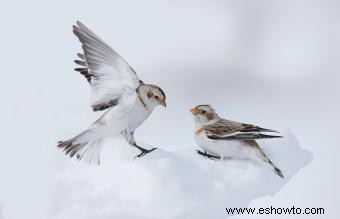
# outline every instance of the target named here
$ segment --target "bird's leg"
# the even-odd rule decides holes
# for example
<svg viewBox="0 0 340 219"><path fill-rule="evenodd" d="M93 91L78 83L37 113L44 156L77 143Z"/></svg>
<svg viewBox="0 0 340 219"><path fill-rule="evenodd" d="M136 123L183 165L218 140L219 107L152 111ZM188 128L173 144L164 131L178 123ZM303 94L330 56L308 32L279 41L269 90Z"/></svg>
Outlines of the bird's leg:
<svg viewBox="0 0 340 219"><path fill-rule="evenodd" d="M208 158L212 160L217 160L221 159L221 157L216 155L210 154L205 151L203 152L199 150L196 150L196 152L200 155Z"/></svg>
<svg viewBox="0 0 340 219"><path fill-rule="evenodd" d="M141 151L141 153L134 158L140 158L153 151L157 149L158 148L153 148L149 150L141 147L139 146L135 143L132 145L137 148L137 149Z"/></svg>
<svg viewBox="0 0 340 219"><path fill-rule="evenodd" d="M125 130L122 133L130 145L136 148L142 152L135 157L136 158L140 158L153 151L157 149L158 148L153 148L149 150L142 147L138 145L137 144L134 138L134 132L129 132Z"/></svg>

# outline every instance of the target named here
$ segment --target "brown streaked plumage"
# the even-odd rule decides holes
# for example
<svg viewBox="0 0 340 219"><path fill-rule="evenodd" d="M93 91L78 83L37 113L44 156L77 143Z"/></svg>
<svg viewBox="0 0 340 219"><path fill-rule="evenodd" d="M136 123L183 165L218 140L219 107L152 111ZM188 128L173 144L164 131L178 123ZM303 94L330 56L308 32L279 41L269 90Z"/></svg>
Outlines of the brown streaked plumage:
<svg viewBox="0 0 340 219"><path fill-rule="evenodd" d="M262 128L258 126L244 123L241 123L221 118L210 105L198 105L190 110L194 117L196 130L195 131L195 138L200 147L207 151L209 151L213 154L208 154L206 157L227 156L231 154L217 154L221 151L220 147L233 148L235 149L229 149L230 153L234 153L236 156L243 157L241 146L246 150L252 151L264 162L270 166L277 175L283 178L283 175L280 169L274 165L262 150L255 140L259 139L276 138L281 138L282 136L267 134L265 133L272 132L278 133L277 131L269 129ZM201 155L207 154L207 152L200 152Z"/></svg>
<svg viewBox="0 0 340 219"><path fill-rule="evenodd" d="M227 120L222 119L214 123L209 125L205 125L204 128L206 133L208 137L212 139L235 140L259 139L268 138L280 138L283 136L264 134L261 132L277 132L269 129L265 129L260 127L247 124L239 123Z"/></svg>

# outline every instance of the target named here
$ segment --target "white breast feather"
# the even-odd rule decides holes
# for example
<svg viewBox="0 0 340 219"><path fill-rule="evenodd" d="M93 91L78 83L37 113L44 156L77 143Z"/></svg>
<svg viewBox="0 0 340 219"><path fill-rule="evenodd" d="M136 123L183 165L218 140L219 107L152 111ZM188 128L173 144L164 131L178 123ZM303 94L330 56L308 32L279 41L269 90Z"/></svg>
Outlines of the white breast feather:
<svg viewBox="0 0 340 219"><path fill-rule="evenodd" d="M205 132L202 132L198 135L195 134L195 139L197 143L202 149L214 154L217 155L225 157L230 157L240 159L249 158L247 157L251 156L252 152L251 148L243 142L242 141L232 140L216 140L210 139L206 136Z"/></svg>

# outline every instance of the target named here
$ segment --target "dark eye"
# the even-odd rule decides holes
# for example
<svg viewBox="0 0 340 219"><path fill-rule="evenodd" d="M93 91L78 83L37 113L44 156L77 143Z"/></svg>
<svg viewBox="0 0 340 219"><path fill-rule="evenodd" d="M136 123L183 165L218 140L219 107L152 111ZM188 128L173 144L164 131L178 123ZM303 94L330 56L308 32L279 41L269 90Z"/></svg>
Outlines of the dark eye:
<svg viewBox="0 0 340 219"><path fill-rule="evenodd" d="M157 101L159 98L159 96L156 95L155 98Z"/></svg>
<svg viewBox="0 0 340 219"><path fill-rule="evenodd" d="M201 111L203 115L204 114L207 112L204 110Z"/></svg>

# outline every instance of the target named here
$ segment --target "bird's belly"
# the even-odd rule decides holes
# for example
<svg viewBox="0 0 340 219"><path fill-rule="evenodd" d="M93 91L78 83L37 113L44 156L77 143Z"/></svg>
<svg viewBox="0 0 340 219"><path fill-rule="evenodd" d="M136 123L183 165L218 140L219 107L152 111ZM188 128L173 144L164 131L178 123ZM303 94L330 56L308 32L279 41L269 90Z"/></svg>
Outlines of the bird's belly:
<svg viewBox="0 0 340 219"><path fill-rule="evenodd" d="M241 141L228 140L226 141L218 140L213 140L208 138L203 134L200 135L195 137L197 143L200 147L208 152L212 153L216 155L227 157L230 157L238 159L243 159L249 157L250 153L249 146L245 145L246 144Z"/></svg>
<svg viewBox="0 0 340 219"><path fill-rule="evenodd" d="M106 136L113 136L119 134L125 130L129 131L133 131L143 123L147 119L150 114L150 112L144 108L141 104L137 101L132 104L128 105L118 106L111 108L104 117L102 122L104 131Z"/></svg>
<svg viewBox="0 0 340 219"><path fill-rule="evenodd" d="M148 118L151 113L143 106L142 105L136 104L131 111L130 115L127 122L126 129L126 130L131 131L133 131L137 128Z"/></svg>

